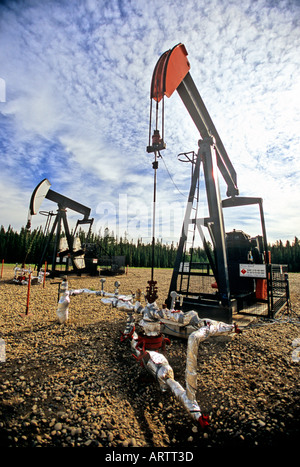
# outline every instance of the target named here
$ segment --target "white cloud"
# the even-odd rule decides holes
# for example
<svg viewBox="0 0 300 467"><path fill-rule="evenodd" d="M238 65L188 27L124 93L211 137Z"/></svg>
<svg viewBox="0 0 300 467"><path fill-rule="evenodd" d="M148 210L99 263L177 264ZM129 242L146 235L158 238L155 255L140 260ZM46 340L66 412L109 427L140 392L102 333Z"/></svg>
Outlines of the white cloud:
<svg viewBox="0 0 300 467"><path fill-rule="evenodd" d="M15 198L20 191L20 178L23 182L22 190L29 200L31 192L40 179L47 176L53 184L53 189L91 206L95 213L100 200L115 203L119 193L127 193L132 217L138 210L143 219L148 218L145 208L152 194L152 156L145 152L148 141L149 94L153 69L161 53L182 41L188 50L192 76L205 103L237 172L239 188L243 195L261 196L264 200L269 238L292 237L299 231L300 222L297 218L299 159L299 10L298 2L284 1L274 5L266 0L240 2L236 0L205 2L188 1L183 5L180 1L92 2L24 2L21 8L15 2L0 7L0 38L5 47L1 48L2 77L6 84L6 103L0 102L0 117L4 118L2 127L5 134L1 150L6 160L5 177L11 175L9 191L15 185ZM160 202L179 203L184 199L177 189L186 194L189 188L190 172L188 165L177 162L178 152L197 150L198 133L178 95L174 93L165 103L165 137L167 148L163 155L168 168L160 161L158 173L158 198ZM12 218L4 207L1 214L4 226ZM17 229L24 216L20 206L20 214L15 216ZM3 189L9 181L2 179ZM25 167L20 168L20 157Z"/></svg>

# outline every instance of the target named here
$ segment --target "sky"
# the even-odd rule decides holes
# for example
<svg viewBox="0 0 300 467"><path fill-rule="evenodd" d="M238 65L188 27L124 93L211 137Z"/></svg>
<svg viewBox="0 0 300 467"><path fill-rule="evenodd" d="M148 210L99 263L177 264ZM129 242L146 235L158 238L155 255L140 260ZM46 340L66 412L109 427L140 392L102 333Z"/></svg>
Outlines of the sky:
<svg viewBox="0 0 300 467"><path fill-rule="evenodd" d="M36 186L46 177L51 183L51 189L90 208L94 232L102 235L107 227L115 236L148 241L152 234L154 172L151 165L155 157L145 151L149 141L150 89L153 70L161 54L180 43L185 44L190 64L190 73L215 125L237 174L237 180L240 196L262 197L268 242L291 240L300 236L300 0L185 0L82 0L12 1L0 1L0 224L18 231L26 224L31 195ZM161 153L157 175L155 214L155 236L167 243L179 240L190 185L191 165L178 160L178 153L198 150L199 133L176 90L170 98L165 98L164 138L167 146ZM261 235L258 208L249 207L225 209L225 230L240 229L252 236ZM38 214L32 217L32 229L46 224L46 212L56 212L58 205L44 198ZM67 213L71 229L82 215L69 209ZM219 179L221 195L225 199L226 187L220 174ZM205 211L205 195L201 196L199 207Z"/></svg>

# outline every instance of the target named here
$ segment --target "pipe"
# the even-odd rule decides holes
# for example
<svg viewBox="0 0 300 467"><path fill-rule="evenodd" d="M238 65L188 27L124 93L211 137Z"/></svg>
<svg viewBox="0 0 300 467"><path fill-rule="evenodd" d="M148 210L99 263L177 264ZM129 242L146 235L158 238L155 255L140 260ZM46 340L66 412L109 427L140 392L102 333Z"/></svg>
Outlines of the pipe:
<svg viewBox="0 0 300 467"><path fill-rule="evenodd" d="M70 293L68 289L68 284L67 280L63 280L59 287L59 297L57 310L56 312L59 323L62 324L66 323L68 319L68 310L70 302Z"/></svg>
<svg viewBox="0 0 300 467"><path fill-rule="evenodd" d="M196 400L197 382L197 360L199 344L204 340L208 338L212 335L219 335L225 333L229 333L235 329L235 325L228 324L221 322L210 320L206 320L206 325L194 332L189 335L188 342L187 350L186 371L186 391L188 399L192 401Z"/></svg>
<svg viewBox="0 0 300 467"><path fill-rule="evenodd" d="M234 325L208 319L201 321L193 310L187 313L179 312L171 312L165 309L159 310L155 304L148 304L143 310L143 319L139 322L147 336L157 336L159 330L154 327L160 324L159 318L163 317L168 319L172 319L177 322L187 324L192 322L202 327L190 334L188 341L186 367L185 378L186 376L186 391L174 378L174 373L166 358L161 354L154 351L144 350L137 346L138 337L135 331L135 326L132 314L128 315L125 331L121 340L131 337L131 347L133 354L137 360L141 362L144 367L158 382L162 391L169 389L187 411L189 415L203 427L208 426L208 417L202 415L200 407L196 400L197 382L197 360L198 350L200 342L212 336L236 331L236 326Z"/></svg>
<svg viewBox="0 0 300 467"><path fill-rule="evenodd" d="M166 382L171 391L187 411L191 417L193 419L200 424L202 428L209 425L208 421L209 417L202 414L200 407L197 402L189 399L186 392L182 386L176 381L172 379L168 379Z"/></svg>
<svg viewBox="0 0 300 467"><path fill-rule="evenodd" d="M181 385L174 378L174 374L173 370L165 356L158 352L154 351L144 351L137 347L137 337L136 333L133 333L131 341L131 348L136 359L141 362L143 367L157 380L162 391L170 390L176 398L183 406L187 411L191 418L200 423L202 427L208 426L208 417L203 415L202 415L200 407L196 401L188 398L187 393Z"/></svg>
<svg viewBox="0 0 300 467"><path fill-rule="evenodd" d="M102 286L102 291L93 291L86 289L68 290L68 285L66 280L60 289L64 291L60 297L57 314L67 312L70 299L70 295L77 295L83 293L94 294L102 296L102 302L128 311L125 330L121 335L121 342L130 338L130 344L133 355L152 376L157 380L162 391L170 390L187 411L189 415L203 427L208 426L208 417L202 415L200 407L196 400L197 382L197 358L199 343L212 335L228 333L234 330L238 332L235 325L207 319L200 319L196 312L192 310L186 313L164 309L159 309L155 302L149 303L143 308L139 301L132 303L133 296L118 295L118 288L119 284L115 283L116 288L115 293L105 293ZM174 372L165 356L159 352L147 349L139 346L138 336L135 330L135 322L133 316L134 311L142 313L143 317L139 324L148 338L160 336L160 324L164 318L185 325L189 324L199 328L190 334L188 341L186 367L186 391L174 378ZM140 298L140 292L137 292L137 297Z"/></svg>
<svg viewBox="0 0 300 467"><path fill-rule="evenodd" d="M30 276L32 272L31 268L27 269L26 269L22 267L20 268L16 266L14 269L14 275L13 282L15 282L18 284L27 285L28 283L28 279L26 278L26 274L27 272ZM17 274L20 270L20 274L18 276Z"/></svg>
<svg viewBox="0 0 300 467"><path fill-rule="evenodd" d="M148 304L144 307L142 312L143 316L142 325L144 325L148 322L163 322L164 319L172 321L184 326L190 325L198 327L202 324L203 320L199 318L198 314L194 310L188 311L190 312L177 311L166 309L159 309L155 302L154 303Z"/></svg>
<svg viewBox="0 0 300 467"><path fill-rule="evenodd" d="M102 284L102 288L100 291L96 291L85 288L79 289L68 289L68 284L67 280L63 280L60 286L59 292L57 314L58 319L60 323L65 323L68 318L68 309L70 302L70 297L78 295L85 293L89 295L94 295L104 297L108 297L101 300L104 304L110 304L114 307L118 308L119 310L139 312L142 308L140 302L136 300L135 304L132 304L133 295L118 295L118 288L120 284L116 282L115 285L117 287L114 293L105 292L103 289L103 281Z"/></svg>
<svg viewBox="0 0 300 467"><path fill-rule="evenodd" d="M183 296L178 294L177 293L176 291L172 291L170 294L171 298L171 302L170 309L173 310L175 309L175 306L176 302L180 301L180 306L182 306L183 300Z"/></svg>

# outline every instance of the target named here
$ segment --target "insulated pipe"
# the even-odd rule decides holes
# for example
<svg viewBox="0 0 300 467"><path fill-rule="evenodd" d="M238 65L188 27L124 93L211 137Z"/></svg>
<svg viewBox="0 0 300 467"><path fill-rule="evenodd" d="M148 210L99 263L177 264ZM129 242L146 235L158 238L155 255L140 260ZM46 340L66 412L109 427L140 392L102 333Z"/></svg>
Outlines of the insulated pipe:
<svg viewBox="0 0 300 467"><path fill-rule="evenodd" d="M78 295L84 293L100 295L106 294L103 291L99 292L92 291L88 289L82 289L68 290L68 284L67 280L63 280L59 287L59 291L58 304L56 313L59 323L62 324L66 323L68 319L69 306L70 302L70 296L74 295ZM109 295L114 296L114 293Z"/></svg>
<svg viewBox="0 0 300 467"><path fill-rule="evenodd" d="M208 417L202 415L200 407L196 401L189 399L186 392L179 382L174 380L174 373L172 368L169 364L167 359L161 354L155 351L141 351L137 346L137 336L135 332L131 341L131 348L135 357L142 362L145 368L158 382L162 391L170 390L187 411L189 415L203 427L208 426Z"/></svg>
<svg viewBox="0 0 300 467"><path fill-rule="evenodd" d="M197 359L198 353L199 343L212 335L217 335L225 333L229 333L235 329L235 325L228 324L221 322L210 320L206 320L207 325L190 334L188 341L187 351L186 370L186 392L187 396L190 401L195 401L196 397L197 385Z"/></svg>
<svg viewBox="0 0 300 467"><path fill-rule="evenodd" d="M28 273L30 278L31 278L31 274L32 272L31 268L27 269L23 268L20 268L16 266L14 269L14 275L13 282L16 282L17 284L28 285L28 280L30 280L26 278L26 273ZM20 271L20 274L21 275L17 276L17 272Z"/></svg>
<svg viewBox="0 0 300 467"><path fill-rule="evenodd" d="M118 289L116 289L114 293L104 292L102 283L102 290L98 291L91 290L86 288L80 289L72 289L68 290L68 285L67 281L63 281L60 287L57 314L61 323L66 322L68 313L68 308L70 301L70 296L74 296L79 295L85 293L89 295L94 295L104 297L108 297L101 300L104 304L110 304L114 307L119 309L119 310L139 312L142 308L140 302L136 301L133 305L131 300L134 298L132 295L127 296L125 295L118 295ZM117 287L120 285L119 282Z"/></svg>
<svg viewBox="0 0 300 467"><path fill-rule="evenodd" d="M183 296L178 294L176 291L172 291L170 294L172 301L171 299L171 304L170 309L173 310L175 309L175 305L178 300L180 302L180 306L182 306L183 300Z"/></svg>
<svg viewBox="0 0 300 467"><path fill-rule="evenodd" d="M70 300L70 295L76 295L84 293L110 297L102 300L119 308L127 309L128 314L125 331L122 335L121 341L129 338L133 355L158 382L162 391L170 390L188 412L192 419L198 422L203 427L208 426L208 417L202 415L200 407L196 400L197 378L197 358L199 343L211 335L226 333L233 331L236 326L208 319L204 320L198 318L197 314L193 311L187 313L179 312L170 312L170 310L160 310L155 303L148 304L144 309L138 300L134 305L131 301L134 297L118 295L118 289L116 289L114 294L101 291L93 291L86 289L68 290L67 280L61 284L60 291L61 292L57 312L60 322L67 318L68 308ZM135 330L135 323L132 315L132 311L143 312L143 319L140 323L144 324L146 335L153 335L152 329L149 329L147 334L147 325L159 324L162 318L171 318L179 323L185 324L192 323L201 327L189 336L188 343L186 369L186 391L174 378L174 374L173 370L165 356L158 352L150 350L146 350L138 346L138 336Z"/></svg>
<svg viewBox="0 0 300 467"><path fill-rule="evenodd" d="M196 399L197 381L197 358L199 343L208 337L208 331L207 327L204 327L192 333L191 333L188 339L187 355L186 364L186 392L187 396L190 401L194 401Z"/></svg>
<svg viewBox="0 0 300 467"><path fill-rule="evenodd" d="M200 423L201 426L204 427L208 425L208 416L202 415L200 407L197 402L192 400L188 398L187 393L182 386L178 382L173 379L168 379L166 382L171 391L174 395L184 407L187 411L191 417L191 418Z"/></svg>
<svg viewBox="0 0 300 467"><path fill-rule="evenodd" d="M68 310L70 302L70 293L68 289L68 284L67 280L63 280L59 287L59 290L58 305L56 313L59 323L62 324L66 323L68 319Z"/></svg>

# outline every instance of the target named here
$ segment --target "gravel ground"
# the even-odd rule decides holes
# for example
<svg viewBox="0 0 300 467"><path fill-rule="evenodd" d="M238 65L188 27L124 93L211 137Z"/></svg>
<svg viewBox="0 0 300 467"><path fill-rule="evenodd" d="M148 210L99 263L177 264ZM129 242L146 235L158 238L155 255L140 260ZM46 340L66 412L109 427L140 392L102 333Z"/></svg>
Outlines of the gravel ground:
<svg viewBox="0 0 300 467"><path fill-rule="evenodd" d="M285 449L299 440L299 410L300 406L299 369L300 363L292 360L293 342L300 337L300 274L289 274L292 310L286 311L275 320L254 320L239 334L223 338L211 338L200 345L198 356L198 385L197 400L204 414L210 417L210 427L204 430L191 420L179 402L168 392L161 392L157 383L132 356L128 341L120 342L120 331L125 331L126 313L102 304L99 297L86 295L71 297L68 324L59 324L56 315L58 291L58 279L47 279L45 288L40 285L31 285L29 315L24 314L26 310L27 287L12 283L13 269L6 267L0 283L0 335L6 343L6 362L0 364L0 447L143 447L171 449L262 447L272 448L281 446ZM128 274L117 277L106 277L105 290L114 292L114 281L120 280L120 293L130 293L138 288L145 289L150 278L150 269L129 269ZM166 349L165 354L174 371L175 379L185 387L186 341L171 337L171 343ZM85 288L101 290L99 277L85 277L69 276L69 288ZM167 296L171 270L156 270L154 276L158 283L159 306Z"/></svg>

